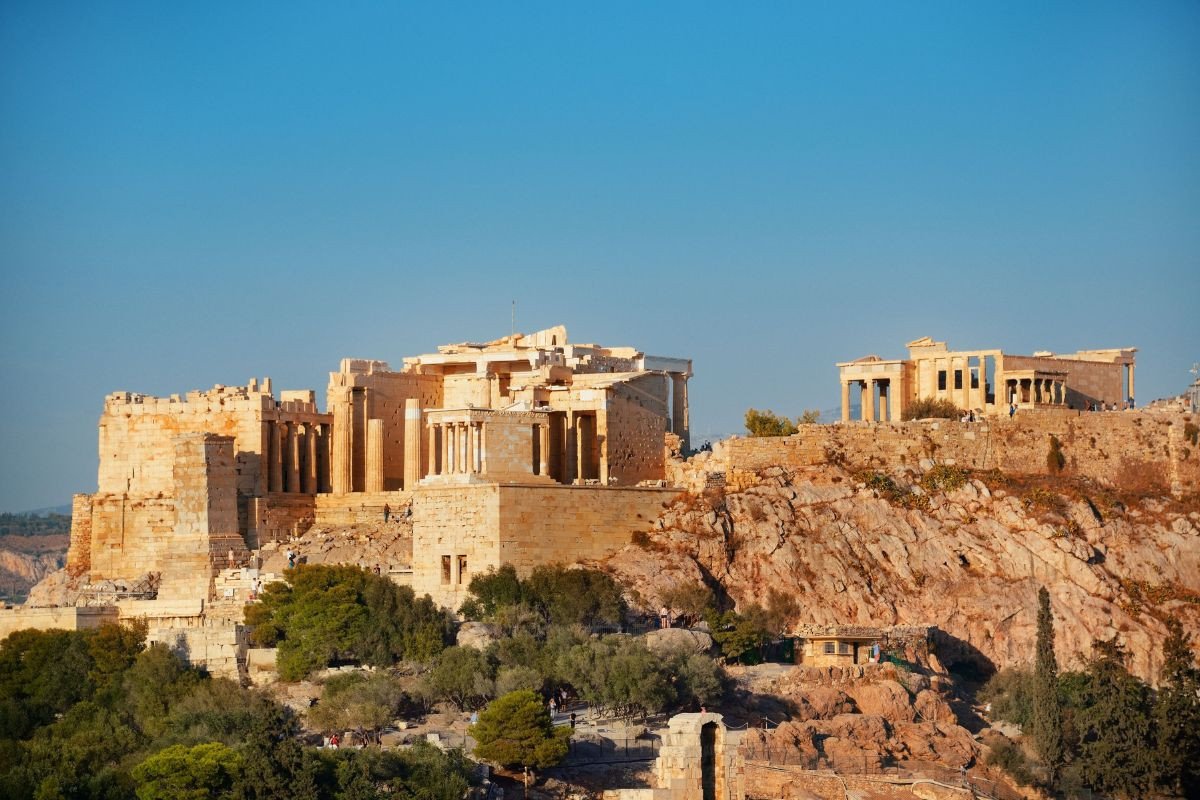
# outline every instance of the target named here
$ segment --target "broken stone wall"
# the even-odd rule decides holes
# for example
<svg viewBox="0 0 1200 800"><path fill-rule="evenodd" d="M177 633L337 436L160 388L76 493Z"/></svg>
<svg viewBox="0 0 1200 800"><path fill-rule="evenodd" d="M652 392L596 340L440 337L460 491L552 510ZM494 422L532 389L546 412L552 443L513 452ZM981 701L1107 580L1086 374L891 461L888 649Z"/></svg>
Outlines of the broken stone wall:
<svg viewBox="0 0 1200 800"><path fill-rule="evenodd" d="M978 469L996 469L1017 474L1047 474L1051 435L1057 438L1066 461L1065 471L1111 485L1126 473L1138 473L1143 480L1160 481L1165 490L1184 493L1200 491L1200 449L1185 437L1185 426L1195 416L1182 413L1036 411L1019 411L1015 418L999 417L971 424L948 420L895 423L861 423L803 426L798 434L788 437L734 438L721 443L722 461L702 460L705 471L725 471L727 484L735 488L755 483L757 471L770 466L796 467L835 463L853 468L892 469L903 466L918 467L923 459ZM688 479L684 468L678 477Z"/></svg>

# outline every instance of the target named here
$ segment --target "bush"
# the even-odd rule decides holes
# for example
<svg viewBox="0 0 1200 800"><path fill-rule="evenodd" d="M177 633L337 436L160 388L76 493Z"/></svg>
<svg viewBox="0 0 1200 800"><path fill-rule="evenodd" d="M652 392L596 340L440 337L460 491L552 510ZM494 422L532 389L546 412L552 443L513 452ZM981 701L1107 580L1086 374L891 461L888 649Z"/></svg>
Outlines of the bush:
<svg viewBox="0 0 1200 800"><path fill-rule="evenodd" d="M964 412L949 400L941 398L922 398L906 406L902 414L902 420L907 421L930 418L960 419Z"/></svg>
<svg viewBox="0 0 1200 800"><path fill-rule="evenodd" d="M987 764L998 767L1006 772L1019 786L1030 786L1035 782L1034 767L1020 746L1005 737L999 736L989 740L991 750L986 759Z"/></svg>
<svg viewBox="0 0 1200 800"><path fill-rule="evenodd" d="M1056 474L1062 471L1066 464L1066 458L1062 451L1059 439L1055 436L1051 434L1046 460L1047 471L1051 474Z"/></svg>
<svg viewBox="0 0 1200 800"><path fill-rule="evenodd" d="M751 437L765 437L788 436L798 432L797 425L785 416L779 416L768 410L761 411L751 408L745 413L745 424L747 431Z"/></svg>
<svg viewBox="0 0 1200 800"><path fill-rule="evenodd" d="M991 716L1024 727L1031 724L1033 717L1033 671L1026 667L1008 667L994 674L981 689L979 695L980 699L992 705Z"/></svg>
<svg viewBox="0 0 1200 800"><path fill-rule="evenodd" d="M931 493L939 491L953 491L965 485L970 476L970 471L956 466L936 464L921 477L920 484L925 491Z"/></svg>

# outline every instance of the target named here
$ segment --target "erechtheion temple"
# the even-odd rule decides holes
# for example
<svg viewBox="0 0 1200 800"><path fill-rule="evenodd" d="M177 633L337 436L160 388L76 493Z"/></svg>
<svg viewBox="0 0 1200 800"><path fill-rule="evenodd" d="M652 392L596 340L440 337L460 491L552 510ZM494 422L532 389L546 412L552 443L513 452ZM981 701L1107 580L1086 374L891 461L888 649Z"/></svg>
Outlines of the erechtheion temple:
<svg viewBox="0 0 1200 800"><path fill-rule="evenodd" d="M471 575L508 562L524 572L541 563L603 557L628 543L635 531L648 527L676 491L665 486L667 454L688 447L688 359L649 356L633 348L570 343L562 326L527 335L516 334L493 342L444 345L435 353L406 358L399 370L380 360L346 359L330 376L326 414L319 411L312 390L274 392L269 379L163 398L120 392L106 398L99 425L98 491L75 496L67 571L90 584L158 575L154 598L119 599L120 614L159 620L151 638L184 637L195 659L221 669L215 650L244 650L244 641L220 643L198 633L221 616L221 594L233 601L255 562L251 552L323 524L377 522L388 507L412 523L412 563L392 571L393 578L453 609L462 603ZM240 600L228 604L228 622L240 622Z"/></svg>
<svg viewBox="0 0 1200 800"><path fill-rule="evenodd" d="M902 419L905 407L919 399L947 399L961 409L987 414L1007 411L1012 403L1021 408L1055 407L1081 409L1101 404L1107 407L1122 407L1134 397L1135 348L1089 350L1066 355L1040 351L1029 356L1007 354L998 349L950 351L945 343L925 337L908 343L909 358L886 360L874 355L838 364L841 391L841 420L851 420L852 386L857 389L861 421L896 421Z"/></svg>

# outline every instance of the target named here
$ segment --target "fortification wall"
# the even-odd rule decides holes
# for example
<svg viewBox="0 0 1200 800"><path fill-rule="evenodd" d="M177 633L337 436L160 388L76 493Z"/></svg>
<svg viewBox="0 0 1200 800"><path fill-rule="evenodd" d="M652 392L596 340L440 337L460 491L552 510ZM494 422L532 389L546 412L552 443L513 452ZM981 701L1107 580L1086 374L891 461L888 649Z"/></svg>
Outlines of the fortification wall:
<svg viewBox="0 0 1200 800"><path fill-rule="evenodd" d="M1200 448L1185 436L1185 425L1200 422L1195 415L1180 413L1038 411L1021 411L1013 418L992 418L972 424L946 420L891 423L857 423L805 426L791 437L735 438L720 443L720 454L693 463L707 472L725 471L727 485L736 489L756 482L755 472L770 466L793 468L835 463L857 468L892 468L918 465L923 458L979 469L997 468L1012 473L1045 474L1052 435L1059 440L1068 472L1111 485L1134 473L1142 481L1161 481L1163 488L1179 493L1200 492ZM676 469L678 480L689 485L699 480L686 469Z"/></svg>
<svg viewBox="0 0 1200 800"><path fill-rule="evenodd" d="M487 484L468 486L423 487L414 497L413 586L418 595L429 593L439 604L456 609L466 598L466 587L472 575L510 562L523 576L540 564L602 558L628 544L636 531L649 529L678 490L664 489L567 486L524 486ZM460 558L467 566L460 572Z"/></svg>

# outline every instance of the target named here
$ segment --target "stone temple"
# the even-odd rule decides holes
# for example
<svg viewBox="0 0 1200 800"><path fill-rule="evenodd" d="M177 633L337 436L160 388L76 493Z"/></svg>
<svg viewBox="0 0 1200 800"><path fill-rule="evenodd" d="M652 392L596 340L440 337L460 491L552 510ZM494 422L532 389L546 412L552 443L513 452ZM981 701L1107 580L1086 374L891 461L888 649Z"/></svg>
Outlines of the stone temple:
<svg viewBox="0 0 1200 800"><path fill-rule="evenodd" d="M239 588L258 578L251 553L269 542L284 542L316 525L349 525L382 520L384 507L412 522L412 565L392 571L393 578L455 610L463 600L471 575L509 562L525 573L538 564L607 556L650 525L677 491L667 486L667 459L688 446L688 359L650 356L634 348L571 343L563 326L489 342L442 345L437 352L406 358L398 369L380 360L344 359L327 385L327 412L318 411L314 390L273 390L270 379L159 398L121 391L106 397L99 425L98 491L75 496L67 571L83 583L128 582L157 573L154 597L118 598L109 609L57 609L55 621L25 620L25 625L77 627L116 616L147 618L153 639L173 641L215 671L234 671L245 649Z"/></svg>

